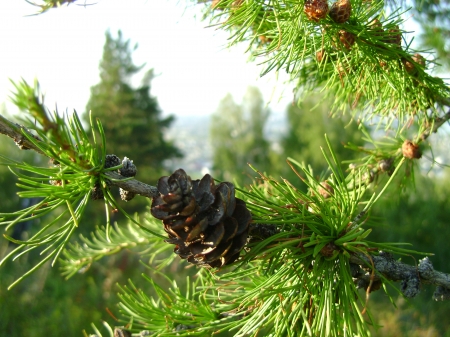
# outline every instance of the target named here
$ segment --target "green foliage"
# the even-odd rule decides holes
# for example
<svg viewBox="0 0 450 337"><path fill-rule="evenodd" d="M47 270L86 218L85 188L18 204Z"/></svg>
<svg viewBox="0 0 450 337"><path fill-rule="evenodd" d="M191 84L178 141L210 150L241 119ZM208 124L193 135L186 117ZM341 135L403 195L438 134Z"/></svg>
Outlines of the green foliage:
<svg viewBox="0 0 450 337"><path fill-rule="evenodd" d="M92 111L92 115L102 120L105 136L109 140L107 145L109 153L113 153L121 157L126 156L134 161L139 170L138 174L139 178L145 181L156 181L163 172L163 162L167 159L181 156L179 150L175 148L173 144L163 138L164 130L169 127L173 120L173 116L162 118L156 98L150 95L150 85L153 78L153 70L149 70L143 77L141 85L137 88L133 88L130 83L132 79L143 67L134 65L132 58L132 52L137 46L132 47L129 40L124 39L120 30L117 37L113 37L110 32L107 32L102 59L100 63L100 82L91 88L91 95L87 107L87 111Z"/></svg>
<svg viewBox="0 0 450 337"><path fill-rule="evenodd" d="M19 198L16 193L17 193L18 189L15 183L15 177L6 165L0 165L0 195L2 210L2 212L12 212L19 207ZM0 143L0 153L6 157L17 161L38 162L43 158L32 151L17 151L18 146L9 141L5 141ZM1 115L7 116L7 112L6 109L1 109Z"/></svg>
<svg viewBox="0 0 450 337"><path fill-rule="evenodd" d="M104 197L107 217L106 232L109 237L110 228L108 207L119 207L116 203L108 188L108 180L104 173L118 168L105 168L105 136L100 121L95 126L91 118L92 143L85 132L78 116L74 113L71 118L60 117L56 111L52 115L43 103L43 97L40 92L38 82L33 88L24 81L14 85L17 91L13 99L14 103L36 120L39 126L34 128L32 121L28 121L29 126L34 129L35 135L25 129L20 129L24 138L31 142L36 150L51 159L53 167L43 167L18 162L4 156L0 156L4 164L8 165L19 180L18 186L23 190L17 193L22 198L37 198L38 203L11 213L0 213L0 225L6 226L6 231L19 223L44 218L43 226L26 241L17 240L5 234L4 236L19 246L13 250L0 261L0 266L11 258L15 259L21 255L36 249L41 250L42 260L10 286L11 287L50 260L54 265L76 229L83 224L81 220L87 204L91 197L91 192L95 187L100 188Z"/></svg>
<svg viewBox="0 0 450 337"><path fill-rule="evenodd" d="M302 93L322 91L334 100L329 110L334 114L349 111L363 121L368 121L375 116L379 116L389 127L396 119L400 130L414 115L422 120L432 116L438 116L444 100L449 96L449 88L442 79L429 75L426 71L428 65L422 66L412 58L415 53L404 35L405 31L399 28L404 22L402 17L406 14L398 10L387 14L384 8L384 1L378 0L368 2L363 0L353 0L350 19L344 23L336 23L328 16L317 22L308 19L304 12L304 2L278 0L269 2L254 0L239 1L229 0L222 0L219 7L207 5L206 10L215 25L230 32L232 44L247 42L254 58L264 65L263 75L271 71L286 71ZM355 41L353 45L347 47L340 37L341 31L353 34ZM411 71L406 68L406 62L410 62L413 66ZM374 19L380 21L376 25Z"/></svg>
<svg viewBox="0 0 450 337"><path fill-rule="evenodd" d="M243 99L242 105L237 105L229 94L221 101L217 110L212 116L210 131L210 137L213 149L213 166L214 176L223 180L235 180L248 185L252 180L248 162L264 171L270 170L271 165L270 145L264 134L264 129L270 112L264 108L264 103L261 94L257 88L249 87Z"/></svg>
<svg viewBox="0 0 450 337"><path fill-rule="evenodd" d="M349 256L355 252L369 256L371 250L381 249L402 254L418 253L404 248L397 244L377 243L368 240L371 230L364 227L368 213L376 198L364 195L368 187L361 179L361 174L350 173L346 175L340 170L334 151L324 156L332 173L328 180L328 194L312 193L326 187L314 178L310 171L303 165L297 165L299 177L310 189L306 193L296 189L287 181L280 182L262 175L263 183L253 185L250 191L241 191L240 196L245 200L252 212L254 222L269 224L278 229L278 233L266 239L250 243L238 268L232 267L214 273L204 269L198 272L195 279L187 283L191 285L184 291L167 277L170 288L162 287L149 277L143 276L151 285L157 296L149 296L131 282L125 287L121 287L121 312L124 317L120 322L134 332L147 331L158 336L203 336L228 331L234 336L257 336L261 331L266 336L309 336L313 335L340 336L344 330L350 335L368 336L367 319L372 320L372 316L367 313L367 300L363 293L359 292L352 280Z"/></svg>
<svg viewBox="0 0 450 337"><path fill-rule="evenodd" d="M156 237L147 231L136 225L136 223L143 223L136 218L136 222L130 222L124 227L115 224L109 237L105 228L97 228L95 232L91 232L91 238L87 238L80 234L81 244L77 242L69 244L63 252L64 257L61 261L62 269L62 274L69 278L76 273L81 271L85 272L94 262L107 256L116 254L123 250L130 249L139 246L142 250L142 255L151 250L151 262L157 258L158 254L171 250L171 246L165 243L160 237ZM151 228L155 232L159 232L162 237L163 232L159 222L152 218L152 221L147 221L146 228ZM164 263L160 263L158 268L165 266L174 260L175 255L171 255Z"/></svg>
<svg viewBox="0 0 450 337"><path fill-rule="evenodd" d="M43 0L39 2L34 2L29 0L25 0L25 1L34 6L39 8L38 12L35 14L41 14L53 8L58 8L64 5L68 5L77 1L78 0Z"/></svg>
<svg viewBox="0 0 450 337"><path fill-rule="evenodd" d="M416 175L416 194L409 191L399 196L398 185L392 184L386 193L386 197L379 200L378 207L374 208L372 216L378 220L372 235L374 240L388 242L410 242L418 250L431 250L437 254L432 258L434 268L446 273L450 272L446 251L448 250L448 238L450 234L450 228L448 224L448 211L450 207L448 196L449 192L449 177L444 175L435 177ZM430 286L423 286L421 293L418 297L406 302L400 297L395 302L400 304L401 310L389 307L381 294L375 294L374 302L371 306L382 307L386 315L381 315L380 319L386 320L385 327L377 336L386 336L390 327L394 332L399 331L397 335L410 335L416 326L420 325L422 329L433 331L430 336L449 336L450 323L445 318L450 308L450 302L433 302L429 300L432 290ZM415 262L412 257L404 257L405 261ZM389 332L391 337L396 334Z"/></svg>
<svg viewBox="0 0 450 337"><path fill-rule="evenodd" d="M144 256L133 253L130 249L125 249L112 256L93 265L88 272L75 275L68 281L61 277L59 268L51 267L50 263L46 263L31 277L24 280L11 289L6 289L10 284L43 258L35 252L20 256L16 261L8 261L1 267L0 276L0 335L12 337L41 337L41 335L75 337L82 336L82 330L88 326L90 322L97 322L104 321L115 322L108 312L115 314L117 310L116 305L119 300L115 283L125 284L128 278L136 279L135 283L139 286L145 286L138 275L144 271L139 262ZM0 258L14 248L14 244L2 239L0 243Z"/></svg>

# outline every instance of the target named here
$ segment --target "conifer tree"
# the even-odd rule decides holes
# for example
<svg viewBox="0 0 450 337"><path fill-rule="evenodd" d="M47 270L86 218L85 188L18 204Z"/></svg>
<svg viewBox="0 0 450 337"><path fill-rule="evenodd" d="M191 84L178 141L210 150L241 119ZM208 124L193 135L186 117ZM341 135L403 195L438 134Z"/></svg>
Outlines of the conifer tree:
<svg viewBox="0 0 450 337"><path fill-rule="evenodd" d="M163 118L156 98L150 95L151 84L154 74L152 69L148 70L142 79L140 87L132 88L131 79L143 69L144 65L136 66L132 59L132 52L137 46L132 47L129 40L125 40L120 30L115 38L108 30L105 35L106 39L104 47L102 59L99 66L100 70L100 82L91 88L91 95L86 107L86 111L92 111L93 116L102 120L103 127L106 138L112 140L106 145L113 152L121 157L126 156L132 159L140 168L139 177L146 181L154 181L163 173L163 162L167 159L181 156L179 150L172 144L164 138L163 134L173 121L173 116Z"/></svg>
<svg viewBox="0 0 450 337"><path fill-rule="evenodd" d="M22 189L18 196L41 198L39 204L11 213L1 213L6 238L18 244L0 263L34 250L41 251L42 260L12 285L29 276L47 261L62 262L64 274L70 276L96 260L130 246L141 244L152 249L153 274L144 276L153 290L135 288L132 279L127 286L120 286L119 325L114 330L108 326L104 335L207 336L222 332L241 336L370 336L369 326L377 324L371 312L371 292L393 290L412 300L428 283L434 287L433 300L450 300L450 275L434 270L432 254L418 252L404 242L372 241L371 232L381 220L369 218L390 185L404 189L424 155L424 143L450 119L450 89L443 79L429 73L431 61L412 48L404 33L402 11L386 11L383 1L340 0L332 4L322 0L290 1L221 0L204 2L205 13L221 28L230 31L233 43L249 42L252 55L265 61L263 73L285 69L298 85L299 94L311 94L320 89L331 97L330 111L337 116L347 113L357 119L366 143L364 147L347 144L355 153L355 160L349 165L338 162L334 144L325 136L327 146L320 149L329 173L322 181L304 164L290 158L289 164L306 188L298 189L285 179L274 179L255 169L255 182L248 188L238 188L230 182L216 182L209 174L195 181L182 169L159 179L156 187L133 179L136 169L133 164L106 153L107 138L101 121L90 118L92 136L88 136L76 114L64 117L51 113L44 104L37 84L17 83L13 101L34 121L25 127L0 117L0 132L14 139L21 148L33 150L52 159L53 167L43 167L2 158L17 175ZM124 212L111 192L114 187L152 199L151 213L145 222L129 216L129 226L110 226L108 215L111 208ZM84 239L82 244L67 244L79 226L89 226L82 214L91 198L104 200L107 226L93 231L91 239ZM168 275L169 287L158 284L155 278L161 265L173 264L176 256L198 268L185 287L180 287ZM8 235L15 224L40 217L43 223L27 241L15 240ZM374 122L391 137L368 132L365 123ZM174 253L161 262L157 253L173 249ZM418 256L417 263L409 264L397 257Z"/></svg>

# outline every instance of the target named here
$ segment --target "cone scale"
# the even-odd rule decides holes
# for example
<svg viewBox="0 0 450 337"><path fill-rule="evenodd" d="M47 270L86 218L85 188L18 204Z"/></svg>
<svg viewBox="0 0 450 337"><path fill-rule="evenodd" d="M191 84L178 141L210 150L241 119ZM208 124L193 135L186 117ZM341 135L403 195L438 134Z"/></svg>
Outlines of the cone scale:
<svg viewBox="0 0 450 337"><path fill-rule="evenodd" d="M244 201L235 197L235 190L234 185L228 182L223 182L216 185L212 177L208 174L201 179L192 181L183 169L179 169L170 176L160 178L157 186L160 193L158 197L153 198L151 212L153 216L163 221L164 229L170 238L165 241L175 245L174 252L191 263L204 266L219 267L230 264L239 258L240 252L247 242L248 234L248 227L252 217Z"/></svg>

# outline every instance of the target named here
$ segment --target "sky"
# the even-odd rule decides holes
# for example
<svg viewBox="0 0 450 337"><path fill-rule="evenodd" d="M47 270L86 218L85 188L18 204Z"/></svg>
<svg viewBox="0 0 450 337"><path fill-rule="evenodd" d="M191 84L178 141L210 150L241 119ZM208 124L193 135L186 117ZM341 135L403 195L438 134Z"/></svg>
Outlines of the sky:
<svg viewBox="0 0 450 337"><path fill-rule="evenodd" d="M14 113L18 110L10 103L8 97L13 89L9 79L17 81L23 78L30 83L37 77L46 96L45 103L52 109L57 105L59 111L71 111L84 112L90 93L90 87L99 82L98 66L102 55L105 33L108 29L114 34L121 28L124 37L139 45L133 56L135 64L147 63L145 69L154 68L157 75L152 84L152 95L156 96L164 113L187 116L196 115L209 115L215 111L220 101L227 93L231 93L238 103L249 85L258 85L273 112L283 112L292 99L292 89L282 83L288 78L274 74L259 77L262 68L256 62L248 63L244 45L227 48L227 33L208 27L208 21L202 21L201 5L195 5L189 0L135 0L131 1L111 0L95 0L95 4L84 6L73 4L38 15L29 16L38 10L24 0L8 0L2 6L0 13L0 103L4 102L8 113Z"/></svg>

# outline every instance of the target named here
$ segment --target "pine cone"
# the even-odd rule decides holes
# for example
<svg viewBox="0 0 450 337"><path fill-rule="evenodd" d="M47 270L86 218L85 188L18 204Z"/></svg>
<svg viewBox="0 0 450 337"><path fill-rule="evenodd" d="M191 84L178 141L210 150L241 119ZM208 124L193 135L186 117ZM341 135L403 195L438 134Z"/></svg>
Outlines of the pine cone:
<svg viewBox="0 0 450 337"><path fill-rule="evenodd" d="M208 173L200 180L193 180L180 168L169 177L165 176L159 179L157 187L161 195L153 199L151 212L154 217L163 220L164 228L169 236L168 242L176 245L174 252L191 263L198 265L208 265L212 267L220 267L234 262L239 256L242 249L247 241L249 224L251 220L251 215L246 206L245 202L235 197L234 185L228 182L222 182L216 186L212 177Z"/></svg>
<svg viewBox="0 0 450 337"><path fill-rule="evenodd" d="M339 30L339 39L343 46L349 51L355 42L355 38L356 39L354 34L346 31L344 30Z"/></svg>
<svg viewBox="0 0 450 337"><path fill-rule="evenodd" d="M316 21L316 22L320 20L321 19L325 18L328 12L328 4L326 0L306 0L305 3L304 7L304 11L309 20Z"/></svg>
<svg viewBox="0 0 450 337"><path fill-rule="evenodd" d="M342 23L346 22L349 18L351 13L351 4L349 0L340 0L336 2L331 6L331 7L329 15L336 23Z"/></svg>
<svg viewBox="0 0 450 337"><path fill-rule="evenodd" d="M369 29L373 32L375 36L380 37L378 36L382 36L384 31L381 22L377 19L375 19L371 21L369 25Z"/></svg>
<svg viewBox="0 0 450 337"><path fill-rule="evenodd" d="M322 61L326 62L328 57L328 55L326 51L324 50L326 49L322 49L317 52L316 53L316 59L318 63L322 63Z"/></svg>
<svg viewBox="0 0 450 337"><path fill-rule="evenodd" d="M383 42L390 43L399 47L401 47L402 35L398 25L393 28L388 30L388 33Z"/></svg>
<svg viewBox="0 0 450 337"><path fill-rule="evenodd" d="M412 61L402 57L401 61L403 64L405 69L409 74L414 75L416 74L418 70L416 64L420 66L420 67L424 67L425 65L425 58L421 55L419 53L415 53L412 57Z"/></svg>
<svg viewBox="0 0 450 337"><path fill-rule="evenodd" d="M321 182L321 185L319 185L318 192L324 199L328 199L329 198L334 194L334 190L332 186L326 181Z"/></svg>

